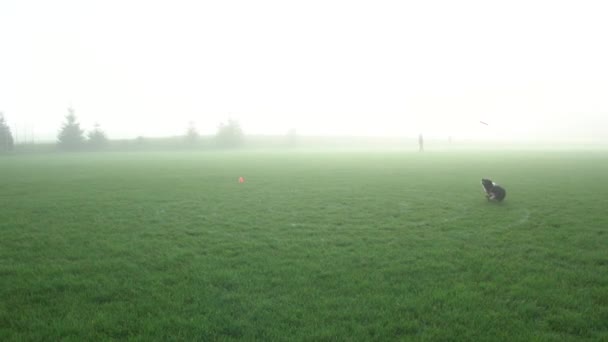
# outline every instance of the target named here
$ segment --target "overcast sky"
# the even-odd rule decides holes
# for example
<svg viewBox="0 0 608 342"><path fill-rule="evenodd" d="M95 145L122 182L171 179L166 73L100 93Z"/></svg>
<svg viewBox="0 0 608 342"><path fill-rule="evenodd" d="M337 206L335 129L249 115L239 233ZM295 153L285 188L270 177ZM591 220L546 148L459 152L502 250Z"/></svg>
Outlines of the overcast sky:
<svg viewBox="0 0 608 342"><path fill-rule="evenodd" d="M530 139L534 138L608 141L608 5L601 1L233 1L64 1L0 0L0 109L19 134L33 131L39 140L54 138L71 104L84 128L90 129L96 121L113 138L176 135L184 133L189 121L195 121L201 133L214 133L219 122L230 117L239 120L247 133L285 134L292 127L302 134L332 134L413 136L423 131L427 136L471 138Z"/></svg>

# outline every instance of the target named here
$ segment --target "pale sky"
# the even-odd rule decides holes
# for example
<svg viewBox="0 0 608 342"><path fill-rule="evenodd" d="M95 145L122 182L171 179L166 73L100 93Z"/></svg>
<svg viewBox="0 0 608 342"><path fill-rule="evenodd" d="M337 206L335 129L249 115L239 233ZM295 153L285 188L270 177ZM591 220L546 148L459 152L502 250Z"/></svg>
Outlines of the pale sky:
<svg viewBox="0 0 608 342"><path fill-rule="evenodd" d="M202 134L214 133L219 123L229 117L239 120L247 134L284 134L293 127L302 135L369 135L414 136L421 132L428 136L482 139L560 139L608 142L608 2L602 1L234 1L172 1L0 0L0 109L15 130L34 132L38 140L54 140L69 106L73 106L83 128L90 129L97 121L112 139L184 134L189 121L194 121Z"/></svg>

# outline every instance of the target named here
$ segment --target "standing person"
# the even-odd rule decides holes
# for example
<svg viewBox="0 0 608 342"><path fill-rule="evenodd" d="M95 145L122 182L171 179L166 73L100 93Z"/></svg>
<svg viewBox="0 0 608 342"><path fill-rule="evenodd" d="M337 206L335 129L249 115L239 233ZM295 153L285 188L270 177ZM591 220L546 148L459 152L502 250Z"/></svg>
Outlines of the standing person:
<svg viewBox="0 0 608 342"><path fill-rule="evenodd" d="M419 152L423 152L424 150L424 144L423 135L421 134L419 134L419 140L418 138L419 148Z"/></svg>

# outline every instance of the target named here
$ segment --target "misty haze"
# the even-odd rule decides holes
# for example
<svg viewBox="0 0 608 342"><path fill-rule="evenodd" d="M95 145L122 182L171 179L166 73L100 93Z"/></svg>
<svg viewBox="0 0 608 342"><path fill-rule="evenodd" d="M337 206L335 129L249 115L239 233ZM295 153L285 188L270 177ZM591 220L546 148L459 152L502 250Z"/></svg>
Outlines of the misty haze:
<svg viewBox="0 0 608 342"><path fill-rule="evenodd" d="M4 1L0 2L0 340L345 340L604 340L608 338L608 220L608 84L607 5L600 1L423 2L281 1Z"/></svg>

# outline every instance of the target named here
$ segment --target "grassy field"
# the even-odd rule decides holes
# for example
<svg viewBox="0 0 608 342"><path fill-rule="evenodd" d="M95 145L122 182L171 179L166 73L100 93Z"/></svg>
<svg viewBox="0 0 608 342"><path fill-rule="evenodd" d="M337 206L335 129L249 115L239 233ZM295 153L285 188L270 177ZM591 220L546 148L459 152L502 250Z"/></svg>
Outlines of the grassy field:
<svg viewBox="0 0 608 342"><path fill-rule="evenodd" d="M608 340L608 152L440 152L423 154L399 152L256 152L56 154L0 157L0 340L105 340L109 339L154 340L444 340ZM479 182L484 175L507 187L507 200L501 204L486 203ZM238 176L246 177L244 185L237 182Z"/></svg>

